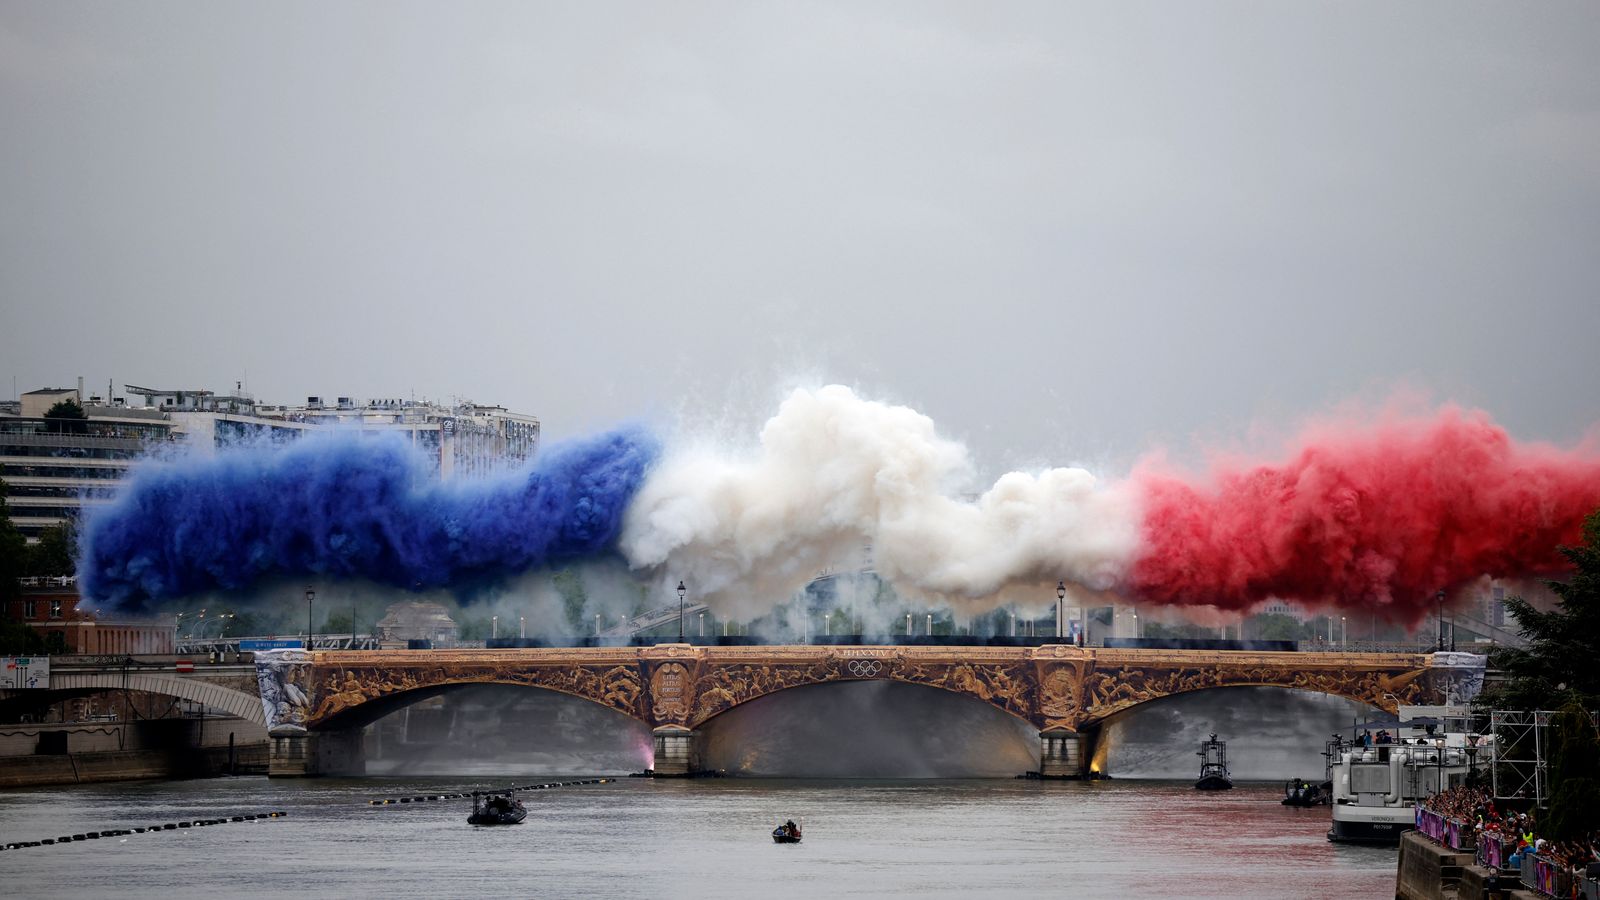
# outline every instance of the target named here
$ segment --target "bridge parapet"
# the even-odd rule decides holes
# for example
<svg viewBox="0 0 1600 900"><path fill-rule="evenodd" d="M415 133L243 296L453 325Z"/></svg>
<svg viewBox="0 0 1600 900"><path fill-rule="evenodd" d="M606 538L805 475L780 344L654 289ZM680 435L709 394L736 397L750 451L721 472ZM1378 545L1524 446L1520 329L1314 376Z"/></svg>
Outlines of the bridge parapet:
<svg viewBox="0 0 1600 900"><path fill-rule="evenodd" d="M936 688L985 702L1057 738L1045 755L1060 767L1081 769L1085 746L1060 744L1061 736L1091 732L1104 720L1141 704L1182 693L1235 686L1271 686L1339 695L1393 713L1401 704L1436 704L1471 694L1482 681L1482 658L1466 654L1320 653L1077 648L1066 644L1037 647L855 646L827 645L720 647L661 644L656 646L469 650L270 651L255 657L263 709L274 735L348 731L423 697L468 684L514 684L560 692L593 701L644 723L674 749L687 740L682 757L692 759L693 733L716 716L753 700L794 687L844 681L886 680Z"/></svg>
<svg viewBox="0 0 1600 900"><path fill-rule="evenodd" d="M841 681L886 680L925 685L975 698L1044 728L1090 726L1133 706L1171 695L1220 687L1262 685L1334 694L1392 712L1401 704L1444 702L1447 693L1461 694L1473 675L1465 654L1319 653L1105 649L1052 645L1040 647L828 646L695 647L682 643L645 647L468 650L276 651L257 655L258 676L274 727L343 728L364 719L369 704L450 685L484 683L523 685L562 692L594 701L654 727L674 725L692 728L753 699L793 687Z"/></svg>

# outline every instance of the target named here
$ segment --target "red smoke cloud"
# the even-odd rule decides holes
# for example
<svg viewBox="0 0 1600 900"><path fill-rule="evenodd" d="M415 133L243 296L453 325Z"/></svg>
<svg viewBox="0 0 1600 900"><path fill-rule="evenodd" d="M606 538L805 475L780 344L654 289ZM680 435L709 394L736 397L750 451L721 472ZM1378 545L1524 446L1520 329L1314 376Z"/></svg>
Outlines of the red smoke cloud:
<svg viewBox="0 0 1600 900"><path fill-rule="evenodd" d="M1484 414L1449 407L1429 420L1391 418L1356 430L1323 427L1304 434L1291 460L1278 464L1218 463L1202 482L1144 465L1132 477L1144 503L1143 550L1130 575L1132 592L1150 601L1245 610L1271 597L1383 612L1389 618L1411 623L1432 612L1435 594L1484 575L1509 576L1558 573L1565 568L1555 546L1579 542L1582 519L1600 506L1600 452L1516 443Z"/></svg>

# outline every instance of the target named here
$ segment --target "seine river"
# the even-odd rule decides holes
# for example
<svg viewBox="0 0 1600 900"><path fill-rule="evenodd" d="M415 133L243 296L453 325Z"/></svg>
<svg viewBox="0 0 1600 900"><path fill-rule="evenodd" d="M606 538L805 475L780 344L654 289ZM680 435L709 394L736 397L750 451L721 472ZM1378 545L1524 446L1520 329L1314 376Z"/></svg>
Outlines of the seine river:
<svg viewBox="0 0 1600 900"><path fill-rule="evenodd" d="M456 897L908 897L1047 896L1185 898L1392 897L1396 850L1334 846L1325 840L1328 811L1283 808L1279 784L1244 784L1230 792L1205 795L1184 782L1126 780L1084 783L1002 780L795 780L738 778L658 782L641 779L526 793L530 817L519 827L475 828L465 824L470 800L372 807L370 798L448 792L538 781L521 775L513 779L457 778L270 780L263 777L68 787L0 792L0 843L83 832L281 810L286 818L5 851L0 856L6 896L18 898L109 896L161 898L261 895ZM768 833L781 818L804 819L805 841L795 846L773 845Z"/></svg>

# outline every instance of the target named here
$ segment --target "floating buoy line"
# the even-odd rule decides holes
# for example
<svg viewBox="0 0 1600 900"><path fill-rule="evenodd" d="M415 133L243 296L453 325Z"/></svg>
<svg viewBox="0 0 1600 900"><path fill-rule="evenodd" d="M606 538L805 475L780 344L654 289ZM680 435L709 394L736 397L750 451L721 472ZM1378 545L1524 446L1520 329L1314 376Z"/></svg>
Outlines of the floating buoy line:
<svg viewBox="0 0 1600 900"><path fill-rule="evenodd" d="M618 780L613 778L600 778L572 781L518 786L492 791L479 791L457 792L447 794L375 799L369 801L369 805L375 806L430 802L470 798L474 796L504 796L515 792L558 788L574 786L610 783Z"/></svg>
<svg viewBox="0 0 1600 900"><path fill-rule="evenodd" d="M185 821L153 826L87 832L33 841L10 842L0 845L0 850L11 850L141 834L179 830L241 822L282 818L287 816L287 812L274 812Z"/></svg>

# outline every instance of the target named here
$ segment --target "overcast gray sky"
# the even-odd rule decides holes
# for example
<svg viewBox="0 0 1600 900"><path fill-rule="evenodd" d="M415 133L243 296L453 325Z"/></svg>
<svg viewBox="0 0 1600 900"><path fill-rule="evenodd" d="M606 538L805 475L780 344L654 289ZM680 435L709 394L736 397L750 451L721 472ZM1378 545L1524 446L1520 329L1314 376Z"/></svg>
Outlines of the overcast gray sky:
<svg viewBox="0 0 1600 900"><path fill-rule="evenodd" d="M467 397L537 414L556 438L632 416L667 422L684 412L768 412L777 388L794 379L841 381L924 410L992 465L1126 459L1148 445L1239 433L1403 384L1488 409L1520 436L1570 441L1600 418L1600 4L1337 3L341 4L4 2L0 4L0 372L21 389L88 381L228 389L236 379L268 402L322 395Z"/></svg>

